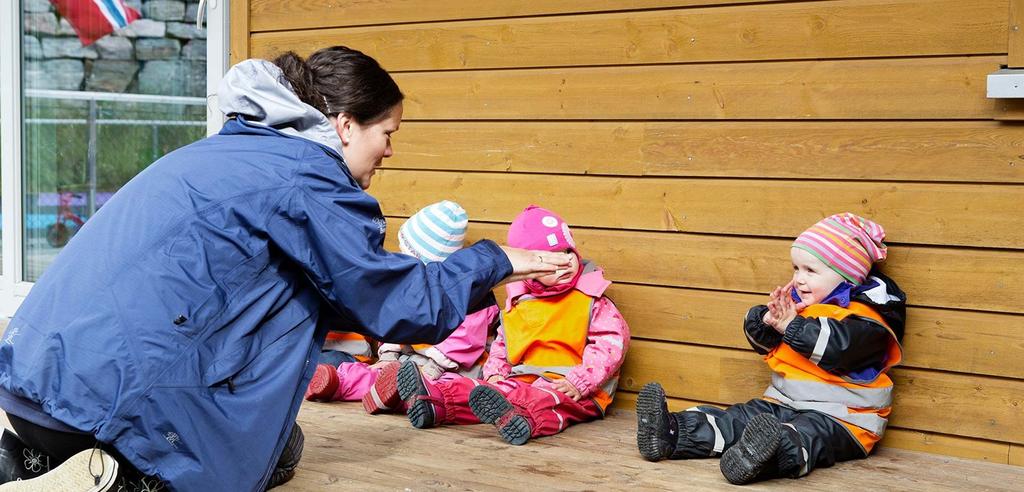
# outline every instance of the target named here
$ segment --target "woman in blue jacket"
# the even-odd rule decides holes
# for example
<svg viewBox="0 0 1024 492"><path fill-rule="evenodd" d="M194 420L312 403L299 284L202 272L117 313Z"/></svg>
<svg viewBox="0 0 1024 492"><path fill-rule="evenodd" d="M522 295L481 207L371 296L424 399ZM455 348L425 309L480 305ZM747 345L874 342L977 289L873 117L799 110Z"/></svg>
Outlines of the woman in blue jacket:
<svg viewBox="0 0 1024 492"><path fill-rule="evenodd" d="M262 490L289 478L301 451L301 436L294 421L328 326L360 327L365 334L390 342L438 343L458 326L469 308L503 280L535 277L569 264L566 255L515 250L483 240L450 256L445 262L429 263L383 250L386 223L377 201L365 192L377 167L392 154L390 135L400 127L403 95L389 74L370 57L342 46L319 50L305 61L291 52L273 61L247 60L230 69L217 91L221 110L231 118L218 134L167 154L126 184L76 235L34 287L9 324L0 343L0 403L25 444L67 464L31 482L60 474L85 474L94 490L107 490L116 479L112 467L160 478L174 490Z"/></svg>

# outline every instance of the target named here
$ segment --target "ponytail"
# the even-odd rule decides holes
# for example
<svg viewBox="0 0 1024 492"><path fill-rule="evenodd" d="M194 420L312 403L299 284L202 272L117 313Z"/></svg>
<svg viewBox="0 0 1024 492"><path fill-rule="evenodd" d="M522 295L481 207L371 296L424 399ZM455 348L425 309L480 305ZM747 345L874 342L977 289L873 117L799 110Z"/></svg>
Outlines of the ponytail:
<svg viewBox="0 0 1024 492"><path fill-rule="evenodd" d="M305 60L294 52L289 51L275 58L272 63L280 67L296 95L303 101L327 116L346 113L360 123L370 123L386 116L391 109L403 100L404 96L391 76L372 58L358 51L342 46L334 46L316 51Z"/></svg>
<svg viewBox="0 0 1024 492"><path fill-rule="evenodd" d="M304 59L293 51L289 51L275 58L272 62L279 67L290 84L293 91L301 101L312 106L325 115L330 114L323 97L317 90L315 86L315 75Z"/></svg>

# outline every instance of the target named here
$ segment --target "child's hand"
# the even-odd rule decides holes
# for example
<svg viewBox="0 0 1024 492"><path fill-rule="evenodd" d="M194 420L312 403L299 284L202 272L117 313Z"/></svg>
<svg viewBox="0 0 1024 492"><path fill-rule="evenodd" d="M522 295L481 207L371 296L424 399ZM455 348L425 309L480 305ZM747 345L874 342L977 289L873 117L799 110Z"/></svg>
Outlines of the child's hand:
<svg viewBox="0 0 1024 492"><path fill-rule="evenodd" d="M556 390L565 394L570 397L575 401L579 401L582 397L582 396L578 389L566 380L564 379L559 379L552 382L552 383Z"/></svg>
<svg viewBox="0 0 1024 492"><path fill-rule="evenodd" d="M775 310L774 315L775 324L771 326L780 334L784 334L786 329L796 316L798 310L798 306L793 300L789 293L792 288L792 282L781 289L783 294L773 301Z"/></svg>
<svg viewBox="0 0 1024 492"><path fill-rule="evenodd" d="M777 287L769 293L769 300L767 304L768 310L763 317L761 321L775 329L779 319L780 312L780 308L779 304L781 288Z"/></svg>
<svg viewBox="0 0 1024 492"><path fill-rule="evenodd" d="M768 310L761 320L780 334L784 334L787 326L795 318L798 307L791 298L789 294L792 288L792 282L791 282L782 287L776 287L769 295Z"/></svg>
<svg viewBox="0 0 1024 492"><path fill-rule="evenodd" d="M446 372L444 368L431 359L421 366L420 369L420 373L432 381L438 380L437 379Z"/></svg>
<svg viewBox="0 0 1024 492"><path fill-rule="evenodd" d="M375 369L379 370L382 369L389 364L398 363L397 359L391 360L393 359L382 359L369 366L370 369Z"/></svg>
<svg viewBox="0 0 1024 492"><path fill-rule="evenodd" d="M506 378L500 375L496 374L487 378L486 381L488 383L495 383L499 381L505 380Z"/></svg>

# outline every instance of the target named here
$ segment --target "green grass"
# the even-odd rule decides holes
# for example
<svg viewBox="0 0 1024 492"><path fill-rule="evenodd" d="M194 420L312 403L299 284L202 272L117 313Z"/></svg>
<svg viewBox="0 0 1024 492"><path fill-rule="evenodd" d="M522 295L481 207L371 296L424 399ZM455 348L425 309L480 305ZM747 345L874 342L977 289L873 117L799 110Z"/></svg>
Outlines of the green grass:
<svg viewBox="0 0 1024 492"><path fill-rule="evenodd" d="M60 188L83 190L87 184L88 128L87 124L57 123L26 123L24 134L24 191L28 194L53 192ZM206 126L160 126L110 125L98 125L97 138L97 191L115 191L135 175L162 155L205 136ZM99 107L99 119L184 120L205 122L205 107L187 107L162 104L100 102ZM62 101L31 99L25 109L25 118L87 119L89 106L83 101Z"/></svg>

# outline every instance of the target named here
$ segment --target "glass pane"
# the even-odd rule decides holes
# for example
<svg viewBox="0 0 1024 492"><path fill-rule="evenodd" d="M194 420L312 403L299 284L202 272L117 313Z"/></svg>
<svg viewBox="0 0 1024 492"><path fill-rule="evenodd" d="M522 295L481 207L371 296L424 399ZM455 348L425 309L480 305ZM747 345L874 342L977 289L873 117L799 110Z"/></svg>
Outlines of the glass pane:
<svg viewBox="0 0 1024 492"><path fill-rule="evenodd" d="M199 0L106 0L102 2L76 0L22 0L23 162L24 278L34 282L77 231L123 184L163 154L205 136L206 30L194 26Z"/></svg>

